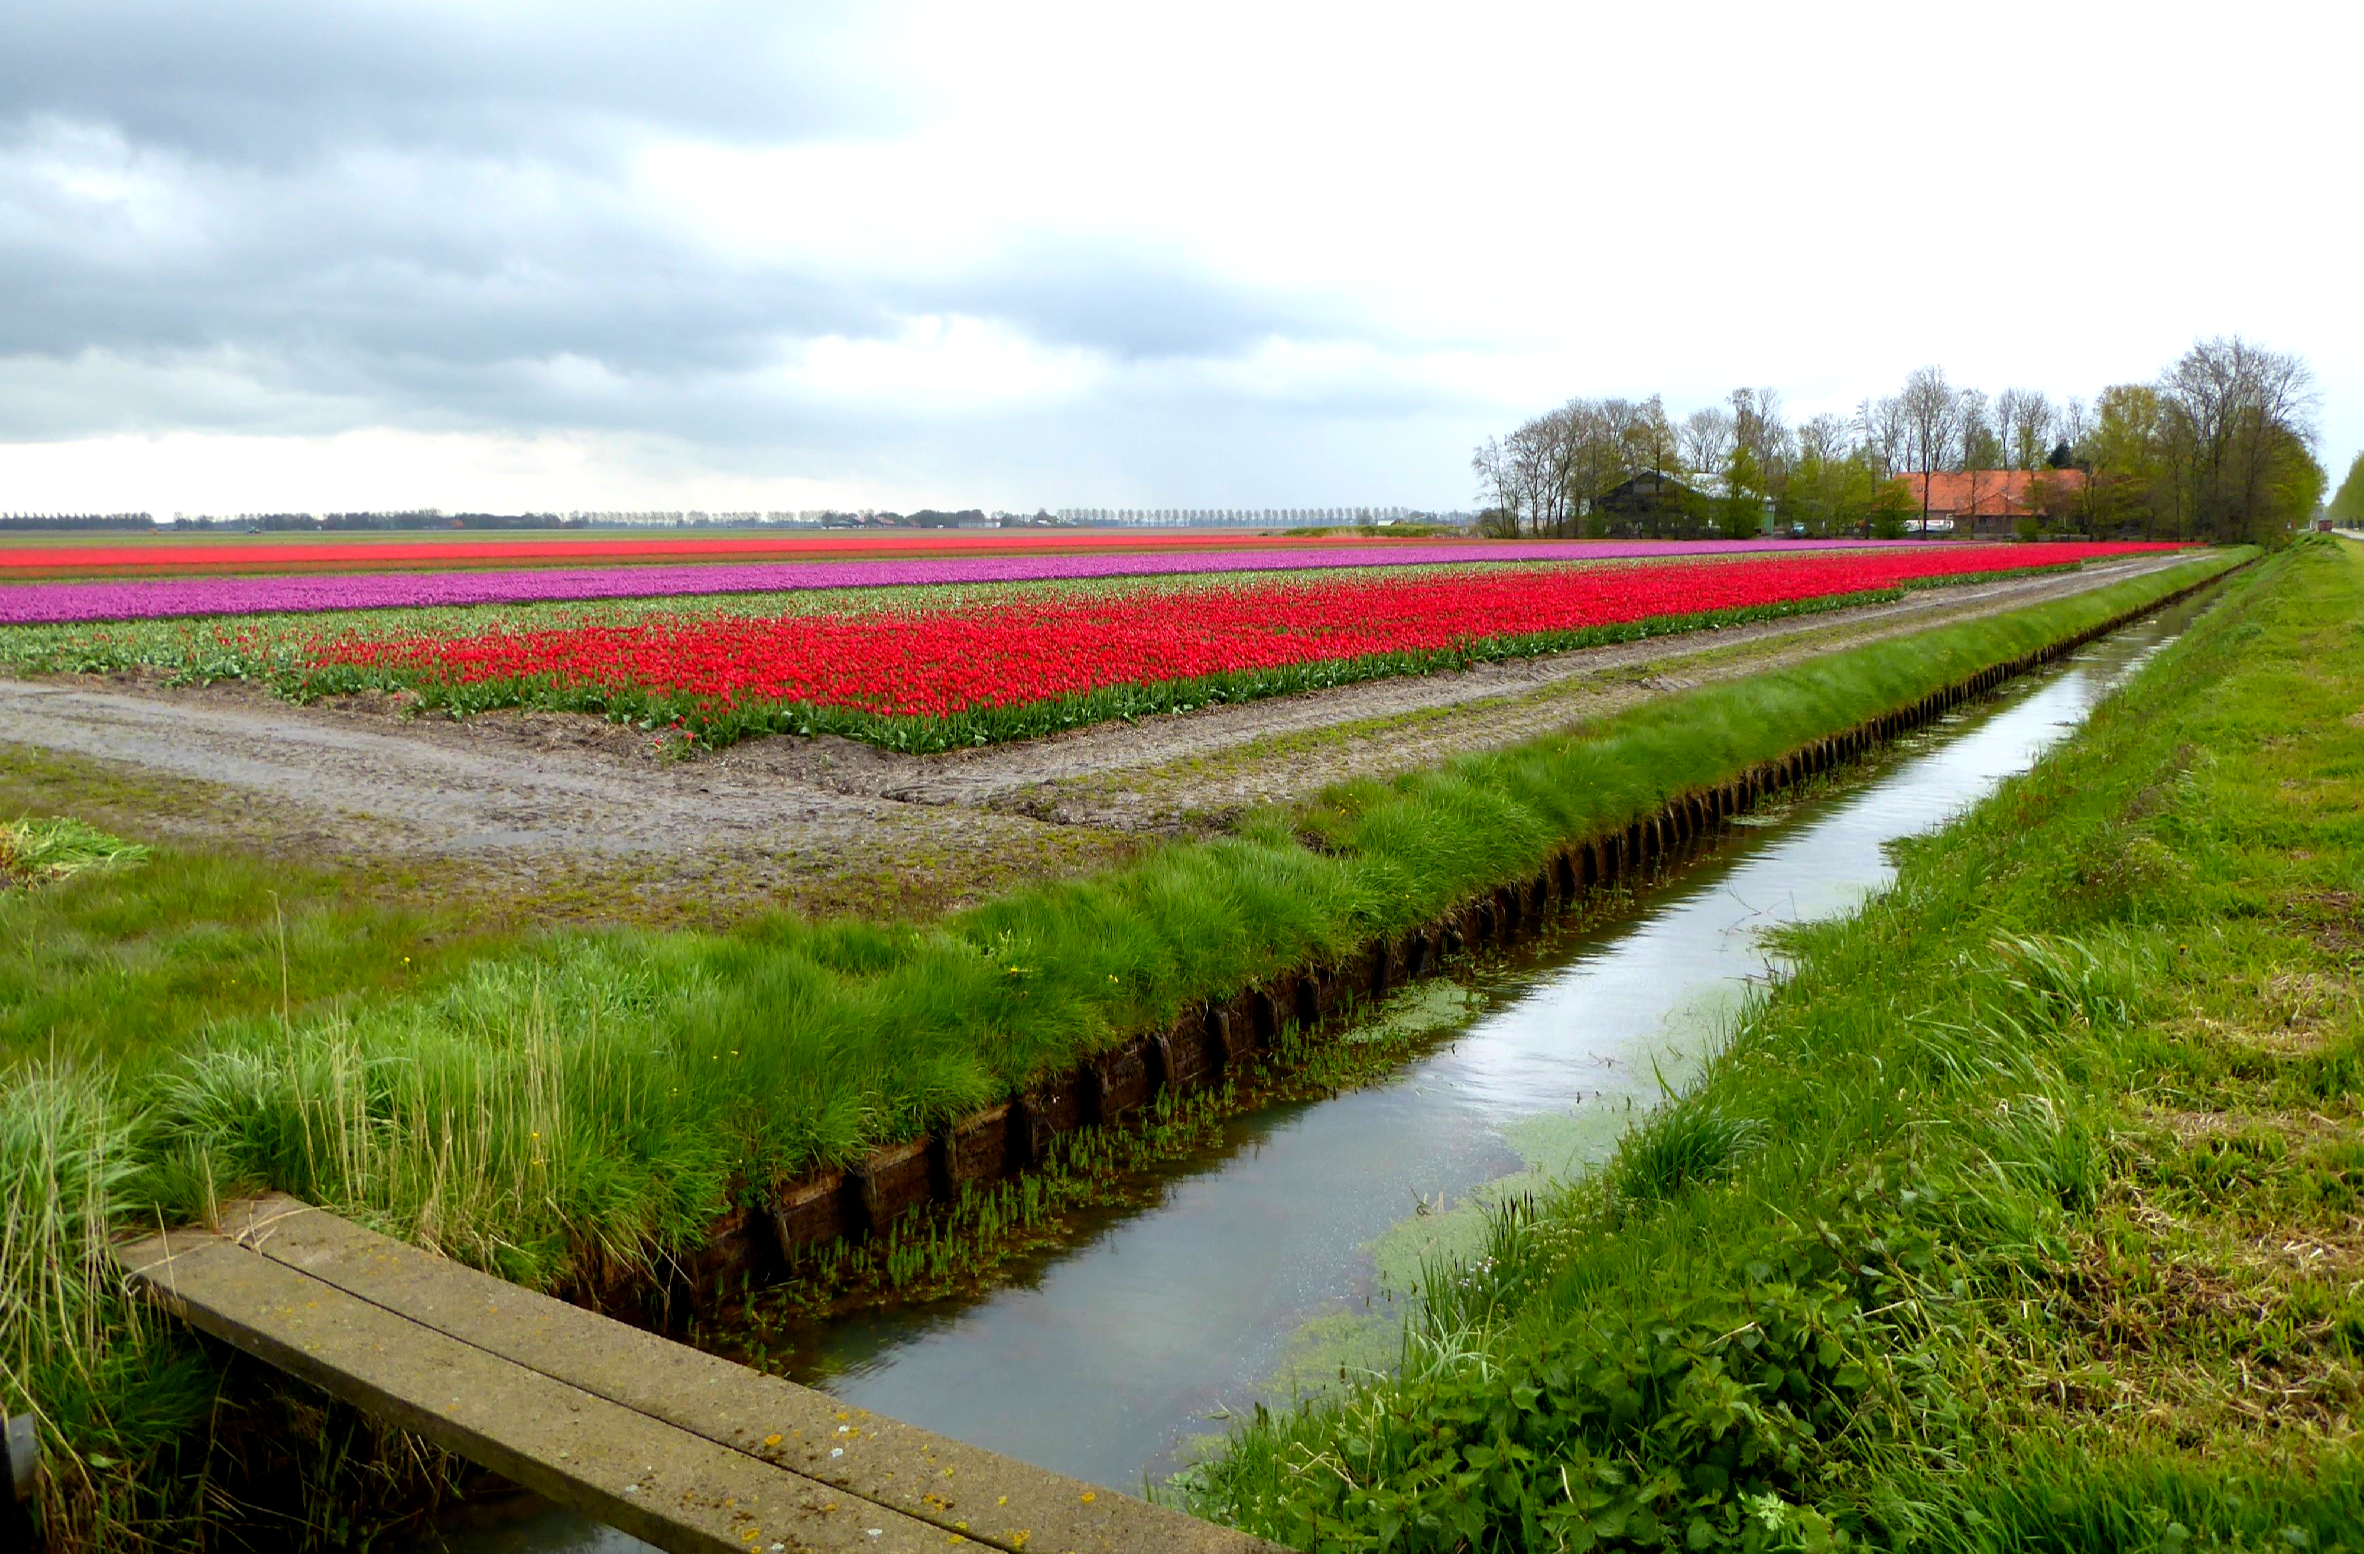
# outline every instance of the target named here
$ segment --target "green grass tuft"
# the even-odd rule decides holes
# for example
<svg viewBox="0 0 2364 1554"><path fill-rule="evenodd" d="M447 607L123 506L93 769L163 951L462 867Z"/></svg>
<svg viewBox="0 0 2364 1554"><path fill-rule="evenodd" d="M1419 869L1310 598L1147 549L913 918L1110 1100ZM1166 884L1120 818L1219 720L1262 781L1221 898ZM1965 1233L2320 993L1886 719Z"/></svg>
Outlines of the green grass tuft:
<svg viewBox="0 0 2364 1554"><path fill-rule="evenodd" d="M36 818L26 817L0 824L0 887L57 882L86 871L134 866L146 860L150 852L146 846L123 841L69 817Z"/></svg>
<svg viewBox="0 0 2364 1554"><path fill-rule="evenodd" d="M1695 1102L1670 1106L1639 1127L1617 1152L1614 1169L1614 1192L1636 1202L1671 1199L1696 1186L1725 1181L1755 1145L1763 1130L1757 1121L1749 1117L1728 1115L1712 1104Z"/></svg>

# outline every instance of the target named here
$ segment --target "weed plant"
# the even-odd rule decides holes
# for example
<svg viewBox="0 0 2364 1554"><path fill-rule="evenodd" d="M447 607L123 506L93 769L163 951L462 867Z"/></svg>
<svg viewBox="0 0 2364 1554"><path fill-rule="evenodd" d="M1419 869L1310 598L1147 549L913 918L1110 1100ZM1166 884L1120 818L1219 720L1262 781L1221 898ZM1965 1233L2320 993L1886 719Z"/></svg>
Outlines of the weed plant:
<svg viewBox="0 0 2364 1554"><path fill-rule="evenodd" d="M2172 1550L2364 1548L2364 1466L2353 1424L2364 1395L2364 1000L2364 717L2364 550L2321 540L2276 556L2096 713L2085 730L1955 826L1904 847L1897 886L1847 919L1785 931L1789 978L1754 1002L1696 1087L1632 1134L1599 1174L1502 1215L1482 1262L1431 1273L1397 1373L1289 1413L1261 1413L1183 1486L1202 1511L1302 1548L1347 1550L1694 1549ZM1774 712L1784 691L1776 677L1742 690Z"/></svg>
<svg viewBox="0 0 2364 1554"><path fill-rule="evenodd" d="M11 1227L6 1407L42 1406L58 1471L46 1516L61 1544L127 1540L188 1513L203 1488L170 1468L172 1447L198 1426L180 1377L205 1370L186 1339L145 1328L89 1261L96 1229L203 1217L224 1194L274 1187L531 1285L656 1266L704 1242L717 1216L815 1168L900 1141L1176 1017L1185 1005L1424 922L1498 881L1530 877L1562 840L1622 828L1666 800L2163 596L2229 564L2213 556L2064 601L1846 652L1656 703L1584 730L1393 780L1346 786L1301 813L1260 813L1217 840L1176 843L1100 876L1034 886L927 927L775 918L730 935L557 933L446 973L420 991L299 1006L290 985L317 957L249 903L225 950L264 990L196 1029L171 1022L169 1005L140 1046L121 1020L104 1026L124 1044L103 1059L60 1044L54 1060L19 1047L0 1093L0 1137L10 1138L10 1202L46 1206ZM1720 1172L1755 1181L1785 1135L1758 1112L1734 1104L1722 1116L1760 1121L1672 1172L1659 1208L1620 1207L1632 1224L1676 1224ZM1802 1264L1775 1261L1759 1284L1791 1290L1775 1355L1819 1357L1824 1325L1851 1329ZM137 921L120 874L84 874L42 892L99 934L116 906ZM1752 1298L1737 1288L1702 1297L1668 1356L1714 1342ZM2111 891L2177 889L2164 862L2114 874L2099 865L2069 882L2103 908ZM1787 1462L1836 1420L1799 1415L1761 1448ZM365 976L394 976L379 948L357 958ZM1856 1346L1831 1350L1830 1374L1851 1374ZM203 948L180 947L189 972L204 973ZM324 908L317 930L333 950L336 921Z"/></svg>
<svg viewBox="0 0 2364 1554"><path fill-rule="evenodd" d="M54 883L87 870L130 866L144 861L150 849L138 844L126 842L69 817L23 818L0 825L0 889Z"/></svg>

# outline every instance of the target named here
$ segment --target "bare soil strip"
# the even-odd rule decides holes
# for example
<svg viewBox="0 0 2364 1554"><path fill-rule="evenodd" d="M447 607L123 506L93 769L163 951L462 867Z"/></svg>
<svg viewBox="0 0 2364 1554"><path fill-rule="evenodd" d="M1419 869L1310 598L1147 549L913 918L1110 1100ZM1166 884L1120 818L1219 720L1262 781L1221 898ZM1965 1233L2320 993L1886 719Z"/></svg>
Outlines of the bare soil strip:
<svg viewBox="0 0 2364 1554"><path fill-rule="evenodd" d="M459 860L488 875L615 877L634 887L726 892L813 905L864 902L863 882L902 881L876 905L929 910L986 893L1011 876L1094 867L1129 849L1141 835L1213 828L1248 806L1302 799L1346 777L1380 776L1567 728L1700 683L1743 676L1858 644L2042 603L2176 563L2174 556L2143 556L2067 574L1919 591L1896 603L1226 706L971 751L909 757L838 739L770 738L687 760L665 760L649 735L584 715L507 711L464 720L398 715L374 697L302 708L251 686L170 687L132 677L0 678L0 741L202 786L211 802L158 821L166 835L223 829L195 817L245 805L268 807L288 834L335 838L340 852Z"/></svg>

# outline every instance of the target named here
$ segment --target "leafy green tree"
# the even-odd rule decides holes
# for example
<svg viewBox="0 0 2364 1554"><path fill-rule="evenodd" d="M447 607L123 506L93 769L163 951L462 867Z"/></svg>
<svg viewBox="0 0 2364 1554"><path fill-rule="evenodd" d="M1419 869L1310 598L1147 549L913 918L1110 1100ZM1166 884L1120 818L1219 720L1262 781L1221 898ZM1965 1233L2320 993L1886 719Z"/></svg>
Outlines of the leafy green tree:
<svg viewBox="0 0 2364 1554"><path fill-rule="evenodd" d="M1901 538L1906 534L1919 505L1911 482L1899 477L1882 482L1873 494L1868 510L1869 527L1873 538Z"/></svg>
<svg viewBox="0 0 2364 1554"><path fill-rule="evenodd" d="M1810 451L1801 455L1791 470L1776 507L1777 518L1785 528L1796 528L1813 537L1823 537L1835 532L1837 515L1832 488L1832 462L1818 452Z"/></svg>
<svg viewBox="0 0 2364 1554"><path fill-rule="evenodd" d="M2182 481L2190 491L2195 523L2216 541L2275 540L2305 514L2292 515L2291 506L2312 477L2319 491L2322 471L2310 452L2315 433L2312 414L2317 402L2311 371L2303 359L2232 336L2198 341L2162 375L2158 390L2171 422L2188 427L2191 457Z"/></svg>
<svg viewBox="0 0 2364 1554"><path fill-rule="evenodd" d="M2155 537L2162 537L2160 504L2171 504L2177 492L2159 490L2166 463L2162 395L2147 384L2119 384L2104 388L2095 400L2093 426L2079 452L2090 476L2082 515L2093 532L2111 532L2136 524Z"/></svg>
<svg viewBox="0 0 2364 1554"><path fill-rule="evenodd" d="M1724 468L1725 494L1717 503L1717 527L1723 537L1733 539L1749 538L1762 534L1766 497L1767 470L1749 441L1735 440Z"/></svg>
<svg viewBox="0 0 2364 1554"><path fill-rule="evenodd" d="M2023 500L2029 514L2020 527L2026 533L2026 523L2032 523L2036 534L2073 527L2075 519L2083 509L2084 486L2072 483L2052 467L2040 467L2030 473Z"/></svg>
<svg viewBox="0 0 2364 1554"><path fill-rule="evenodd" d="M1881 482L1871 460L1877 456L1865 449L1829 452L1816 448L1801 452L1776 503L1776 516L1784 527L1796 526L1812 537L1867 533Z"/></svg>
<svg viewBox="0 0 2364 1554"><path fill-rule="evenodd" d="M2364 452L2360 452L2354 458L2343 481L2329 503L2328 514L2334 521L2344 526L2364 525Z"/></svg>
<svg viewBox="0 0 2364 1554"><path fill-rule="evenodd" d="M1902 493L1908 507L1912 501L1908 484L1898 479L1886 477L1877 453L1868 447L1837 463L1832 496L1835 513L1835 527L1839 532L1868 534L1886 488L1893 487Z"/></svg>
<svg viewBox="0 0 2364 1554"><path fill-rule="evenodd" d="M2261 456L2266 468L2257 505L2257 525L2251 532L2271 540L2291 531L2303 530L2323 501L2329 478L2304 438L2291 428L2276 426L2267 431Z"/></svg>

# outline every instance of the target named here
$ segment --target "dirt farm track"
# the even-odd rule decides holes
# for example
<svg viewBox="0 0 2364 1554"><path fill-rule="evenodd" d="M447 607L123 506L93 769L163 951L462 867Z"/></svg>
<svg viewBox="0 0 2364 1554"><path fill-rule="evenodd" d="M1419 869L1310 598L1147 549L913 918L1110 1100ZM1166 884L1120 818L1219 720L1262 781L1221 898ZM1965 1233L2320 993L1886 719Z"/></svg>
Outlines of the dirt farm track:
<svg viewBox="0 0 2364 1554"><path fill-rule="evenodd" d="M463 721L403 715L370 698L300 708L244 684L175 688L130 677L0 678L0 753L44 784L85 789L92 818L139 816L138 832L188 840L234 838L307 856L402 862L438 875L511 890L541 882L560 904L604 915L623 898L701 918L754 899L930 912L988 893L1017 875L1070 872L1124 856L1144 836L1211 829L1248 806L1301 799L1344 777L1383 775L1567 727L1675 691L1871 641L2086 591L2179 560L2159 554L2090 566L2073 574L1931 589L1890 604L1418 677L1393 679L942 755L905 756L838 739L770 738L686 760L662 759L649 735L583 715L499 712Z"/></svg>

